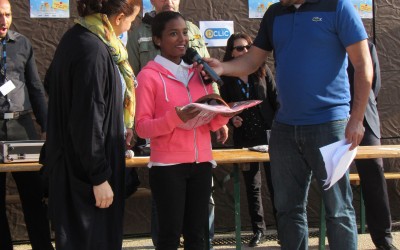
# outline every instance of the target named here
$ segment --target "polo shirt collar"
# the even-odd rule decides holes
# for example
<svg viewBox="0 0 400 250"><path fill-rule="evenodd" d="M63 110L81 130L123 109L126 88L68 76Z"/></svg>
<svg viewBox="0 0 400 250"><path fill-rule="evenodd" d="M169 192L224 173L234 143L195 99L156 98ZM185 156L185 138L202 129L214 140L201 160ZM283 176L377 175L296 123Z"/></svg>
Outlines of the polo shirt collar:
<svg viewBox="0 0 400 250"><path fill-rule="evenodd" d="M321 0L305 0L303 4L300 5L303 5L307 3L317 3ZM293 5L289 6L281 6L289 10L296 10L296 7Z"/></svg>

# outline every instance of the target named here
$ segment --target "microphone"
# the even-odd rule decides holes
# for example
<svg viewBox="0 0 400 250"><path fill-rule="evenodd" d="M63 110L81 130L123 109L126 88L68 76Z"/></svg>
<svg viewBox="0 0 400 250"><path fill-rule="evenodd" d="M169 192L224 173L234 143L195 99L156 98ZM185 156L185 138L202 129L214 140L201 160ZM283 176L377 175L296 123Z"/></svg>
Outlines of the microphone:
<svg viewBox="0 0 400 250"><path fill-rule="evenodd" d="M203 65L203 69L211 79L215 82L220 86L223 85L223 82L216 72L207 64L197 52L195 49L191 48L187 48L186 53L184 56L184 60L186 61L195 62L199 64Z"/></svg>

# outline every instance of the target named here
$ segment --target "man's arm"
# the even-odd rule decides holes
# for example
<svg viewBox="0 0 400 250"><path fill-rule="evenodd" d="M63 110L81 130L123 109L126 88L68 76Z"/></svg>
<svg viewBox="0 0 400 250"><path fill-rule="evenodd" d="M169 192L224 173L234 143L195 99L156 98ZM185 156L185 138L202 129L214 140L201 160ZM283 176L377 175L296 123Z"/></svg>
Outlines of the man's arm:
<svg viewBox="0 0 400 250"><path fill-rule="evenodd" d="M358 146L362 139L364 134L363 122L365 110L367 103L370 90L372 85L373 71L372 63L368 45L367 40L364 40L348 46L346 49L350 60L354 68L354 91L353 104L350 119L346 128L345 136L348 141L352 143L351 150Z"/></svg>
<svg viewBox="0 0 400 250"><path fill-rule="evenodd" d="M219 75L236 76L238 77L244 75L248 75L256 71L262 64L270 54L270 52L268 52L255 46L252 46L249 51L245 54L241 56L227 62L222 62L222 64L219 60L212 58L204 59L215 71Z"/></svg>

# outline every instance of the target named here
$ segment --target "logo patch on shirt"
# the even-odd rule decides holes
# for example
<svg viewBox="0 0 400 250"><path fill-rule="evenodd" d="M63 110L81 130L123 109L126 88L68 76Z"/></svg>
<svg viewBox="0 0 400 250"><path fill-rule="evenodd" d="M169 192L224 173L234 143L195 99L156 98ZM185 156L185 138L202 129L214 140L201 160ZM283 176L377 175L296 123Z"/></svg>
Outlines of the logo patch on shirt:
<svg viewBox="0 0 400 250"><path fill-rule="evenodd" d="M313 17L312 20L314 22L322 22L322 18L320 17Z"/></svg>
<svg viewBox="0 0 400 250"><path fill-rule="evenodd" d="M138 42L139 44L145 42L151 42L152 41L152 37L142 37L138 39Z"/></svg>

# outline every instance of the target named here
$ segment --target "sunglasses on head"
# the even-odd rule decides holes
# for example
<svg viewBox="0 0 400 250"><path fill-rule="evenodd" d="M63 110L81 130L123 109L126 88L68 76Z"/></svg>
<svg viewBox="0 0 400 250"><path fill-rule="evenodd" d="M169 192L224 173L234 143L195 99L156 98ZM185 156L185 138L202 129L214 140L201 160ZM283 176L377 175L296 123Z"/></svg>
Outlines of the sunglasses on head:
<svg viewBox="0 0 400 250"><path fill-rule="evenodd" d="M233 47L233 49L235 49L239 52L240 52L244 51L245 47L248 51L252 45L250 44L251 45L247 45L243 46L243 45Z"/></svg>

